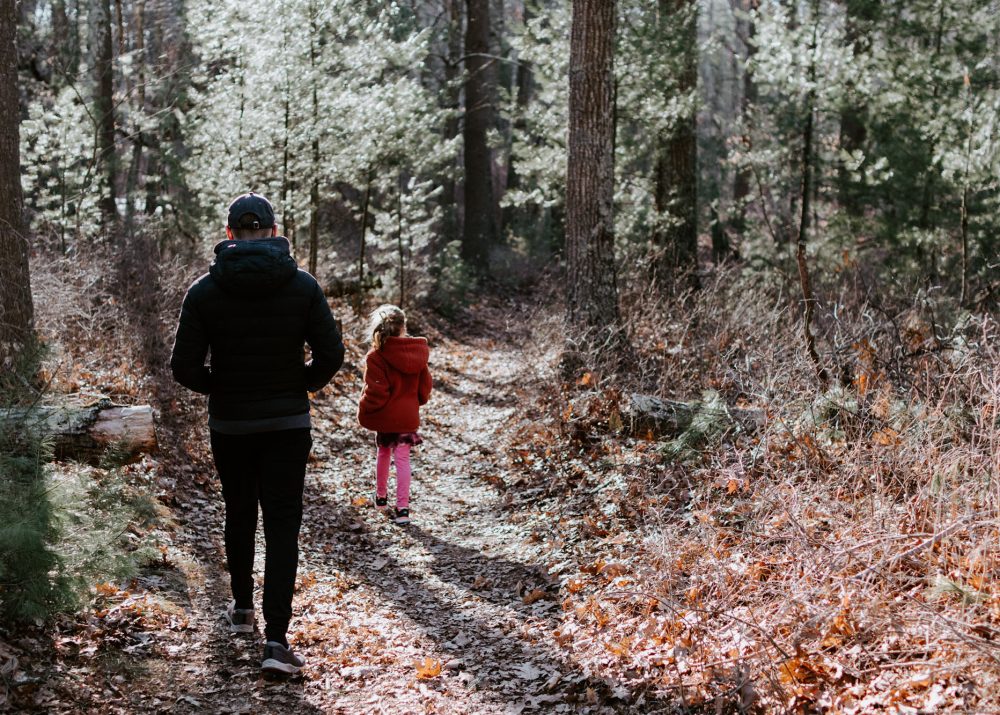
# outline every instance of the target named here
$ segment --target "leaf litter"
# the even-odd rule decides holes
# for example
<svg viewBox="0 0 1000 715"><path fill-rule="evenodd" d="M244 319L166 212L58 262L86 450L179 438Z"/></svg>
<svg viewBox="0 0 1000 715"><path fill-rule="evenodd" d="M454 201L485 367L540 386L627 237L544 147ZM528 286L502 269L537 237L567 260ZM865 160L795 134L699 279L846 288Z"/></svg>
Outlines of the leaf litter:
<svg viewBox="0 0 1000 715"><path fill-rule="evenodd" d="M1000 610L986 583L951 575L911 582L883 610L888 614L919 613L904 636L875 635L881 615L860 608L842 592L834 601L825 589L788 598L783 581L809 582L808 563L837 564L850 579L850 546L828 554L825 540L839 531L821 502L805 510L791 507L794 492L772 510L768 534L742 534L759 474L674 464L652 440L621 437L616 395L604 391L599 376L588 373L563 390L589 393L584 402L545 390L540 357L517 331L530 323L527 306L473 305L461 331L428 329L437 390L425 411L425 445L414 455L413 526L403 530L393 525L371 504L372 439L353 423L362 347L351 344L346 369L314 399L314 456L309 467L292 640L309 661L301 677L275 682L259 677L259 640L230 637L220 616L228 597L221 539L221 503L203 436L203 410L185 395L176 403L185 415L164 438L164 453L155 467L173 522L164 527L162 564L128 583L95 585L93 606L81 615L0 638L1 708L61 712L253 712L258 711L495 713L518 712L747 712L769 709L908 712L955 709L974 701L976 688L961 666L963 637L993 644ZM933 530L925 530L883 562L899 569L915 558L934 557L945 574L956 570ZM921 627L940 626L949 605L969 610L973 623L951 619L948 628L969 634L936 643L919 637ZM771 447L800 463L821 458L817 444L802 439ZM637 487L650 473L663 475L659 489ZM878 562L854 567L853 575L878 572Z"/></svg>

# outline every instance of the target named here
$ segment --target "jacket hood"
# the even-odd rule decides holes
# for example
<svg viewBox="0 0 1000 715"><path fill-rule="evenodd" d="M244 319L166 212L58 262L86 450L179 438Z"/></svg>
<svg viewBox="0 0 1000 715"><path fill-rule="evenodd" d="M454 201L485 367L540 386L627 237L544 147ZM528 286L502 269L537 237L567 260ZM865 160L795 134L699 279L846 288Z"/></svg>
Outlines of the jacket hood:
<svg viewBox="0 0 1000 715"><path fill-rule="evenodd" d="M210 267L210 274L226 291L242 297L263 296L271 293L294 277L298 270L297 264L290 254L289 242L285 237L278 237L248 240L226 240L216 245L214 251L216 257Z"/></svg>
<svg viewBox="0 0 1000 715"><path fill-rule="evenodd" d="M429 349L426 338L420 337L388 337L385 341L382 348L379 352L389 365L400 372L406 374L418 374L427 366L429 358Z"/></svg>

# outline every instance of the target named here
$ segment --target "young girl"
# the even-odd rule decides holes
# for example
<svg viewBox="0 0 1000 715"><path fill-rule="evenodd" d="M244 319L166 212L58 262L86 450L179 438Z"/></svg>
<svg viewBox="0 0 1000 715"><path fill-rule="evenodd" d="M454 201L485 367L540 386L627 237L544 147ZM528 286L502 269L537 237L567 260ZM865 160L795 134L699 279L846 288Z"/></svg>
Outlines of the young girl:
<svg viewBox="0 0 1000 715"><path fill-rule="evenodd" d="M410 447L423 442L417 431L419 424L419 407L427 402L433 386L428 368L429 349L425 338L406 336L406 319L402 309L392 305L382 305L370 315L368 331L373 344L366 357L364 376L365 384L358 411L358 421L363 427L376 432L377 457L376 468L376 507L386 509L390 458L396 465L396 502L394 520L397 524L409 524L409 490L411 474L409 459Z"/></svg>

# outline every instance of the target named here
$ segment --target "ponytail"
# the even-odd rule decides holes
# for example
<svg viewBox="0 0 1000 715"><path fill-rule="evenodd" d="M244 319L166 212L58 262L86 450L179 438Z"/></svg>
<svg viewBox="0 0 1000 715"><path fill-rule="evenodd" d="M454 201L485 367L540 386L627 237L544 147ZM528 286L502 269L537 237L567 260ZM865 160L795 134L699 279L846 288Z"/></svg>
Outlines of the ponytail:
<svg viewBox="0 0 1000 715"><path fill-rule="evenodd" d="M375 309L370 315L368 332L371 337L373 350L380 351L383 347L387 338L400 336L404 332L406 324L405 313L399 308L393 305L385 304Z"/></svg>

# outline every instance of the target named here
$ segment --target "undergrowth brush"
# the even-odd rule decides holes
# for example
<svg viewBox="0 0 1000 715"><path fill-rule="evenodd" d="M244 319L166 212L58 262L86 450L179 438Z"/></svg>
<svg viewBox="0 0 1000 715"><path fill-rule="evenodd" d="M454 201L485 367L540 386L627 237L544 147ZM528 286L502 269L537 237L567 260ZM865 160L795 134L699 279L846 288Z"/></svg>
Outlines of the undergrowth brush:
<svg viewBox="0 0 1000 715"><path fill-rule="evenodd" d="M55 461L50 437L40 427L44 422L32 418L33 411L46 405L88 404L105 397L122 404L158 403L157 375L165 370L163 297L157 297L159 270L151 268L153 260L139 261L148 241L138 240L121 254L108 245L97 245L85 254L48 253L33 262L32 282L38 334L43 347L40 361L25 369L17 385L6 385L1 402L18 405L18 418L0 424L0 602L5 624L41 621L56 613L75 610L89 602L96 584L131 579L142 565L160 555L152 536L162 510L156 501L158 464L147 458L131 464L112 445L97 466L70 461ZM180 271L175 263L166 263L166 271Z"/></svg>
<svg viewBox="0 0 1000 715"><path fill-rule="evenodd" d="M1000 527L997 474L1000 439L1000 330L990 315L964 313L945 299L923 295L904 303L858 289L864 276L846 274L825 290L837 303L822 304L818 322L822 357L835 381L820 386L804 349L794 297L729 269L695 293L664 300L651 291L633 290L622 298L636 364L615 374L594 369L548 390L542 403L546 418L525 422L512 455L522 474L556 474L563 501L586 515L575 534L604 556L575 589L578 606L566 618L591 631L622 671L642 672L680 693L685 703L735 712L759 710L862 712L1000 709ZM695 415L678 434L631 433L624 411L633 392L685 402ZM608 568L614 553L629 560L627 568ZM756 425L733 418L736 411L758 415ZM570 444L564 451L545 447L560 439Z"/></svg>

